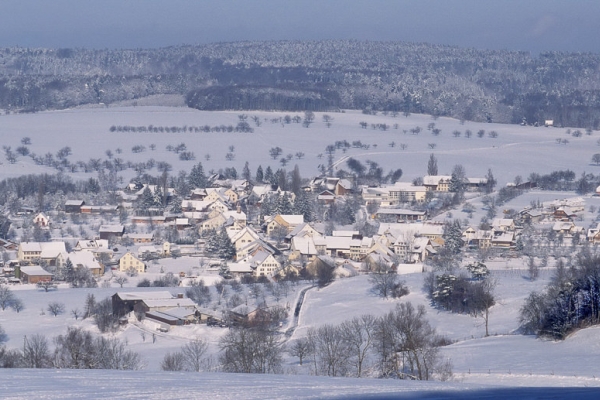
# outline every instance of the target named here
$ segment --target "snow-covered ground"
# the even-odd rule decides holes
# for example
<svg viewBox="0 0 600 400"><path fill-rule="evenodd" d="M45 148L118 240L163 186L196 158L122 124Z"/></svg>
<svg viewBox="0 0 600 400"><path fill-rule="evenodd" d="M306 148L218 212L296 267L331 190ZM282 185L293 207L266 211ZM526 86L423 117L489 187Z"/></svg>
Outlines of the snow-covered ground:
<svg viewBox="0 0 600 400"><path fill-rule="evenodd" d="M5 370L0 375L0 396L4 399L43 399L47 400L64 399L180 399L184 398L197 399L415 399L576 399L597 399L600 394L599 388L584 387L586 381L572 380L564 387L523 387L507 388L495 384L485 385L460 382L424 382L389 380L321 377L307 376L227 374L222 373L206 374L159 372L75 370ZM516 387L520 381L511 378Z"/></svg>
<svg viewBox="0 0 600 400"><path fill-rule="evenodd" d="M109 132L110 126L146 126L165 127L236 125L242 112L205 112L182 107L138 106L134 107L86 108L28 114L0 116L0 141L15 150L23 137L31 137L30 151L38 155L55 154L63 146L70 146L73 152L69 158L70 162L87 161L91 158L106 159L105 151L120 148L123 153L114 155L125 161L139 162L154 159L172 164L175 170L190 170L193 164L202 161L206 170L233 167L240 173L247 160L253 174L258 166L280 168L279 158L288 154L305 153L304 158L291 160L288 169L298 164L304 177L318 174L318 164L327 164L325 147L337 141L359 142L371 146L367 149L350 148L345 154L339 149L334 156L336 160L351 156L363 161L371 160L379 163L386 170L401 168L404 172L403 180L409 181L426 173L429 154L436 154L440 174L449 174L455 164L463 164L469 177L484 177L490 167L501 185L511 181L520 174L525 180L531 172L547 173L561 169L571 169L578 175L582 172L596 172L600 167L591 164L591 158L597 148L598 132L577 138L566 134L566 129L468 122L461 125L459 121L448 118L433 119L427 115L413 114L408 117L401 116L365 115L358 111L349 110L342 113L329 113L334 119L329 129L322 120L323 113L315 113L315 122L308 129L297 123L286 124L270 122L286 115L303 115L299 113L252 111L243 114L262 118L260 128L248 117L254 133L161 133ZM19 157L17 163L12 165L3 160L0 166L0 177L50 171L45 167L34 165L29 157ZM168 145L175 146L183 142L196 156L196 161L180 161L177 154L165 150ZM268 156L271 147L282 147L283 153L276 161ZM433 136L426 128L432 122L441 130L440 136ZM386 131L371 129L371 124L387 124L390 128ZM230 146L234 146L235 159L229 162L225 159ZM133 154L131 148L140 144L147 148L144 152ZM493 139L486 134L494 129L499 136ZM410 130L421 126L421 132L417 135L411 134ZM557 144L556 139L569 139L569 144ZM479 138L476 133L481 129L486 131L485 137ZM368 129L362 129L359 124L362 120L369 124ZM129 179L134 172L130 171L121 173ZM88 178L90 174L78 173L77 177ZM455 129L462 133L460 137L453 137ZM473 133L469 139L465 137L466 129ZM149 144L156 144L156 150L150 150ZM401 150L400 143L407 146L405 150ZM205 159L205 154L210 154L210 160Z"/></svg>

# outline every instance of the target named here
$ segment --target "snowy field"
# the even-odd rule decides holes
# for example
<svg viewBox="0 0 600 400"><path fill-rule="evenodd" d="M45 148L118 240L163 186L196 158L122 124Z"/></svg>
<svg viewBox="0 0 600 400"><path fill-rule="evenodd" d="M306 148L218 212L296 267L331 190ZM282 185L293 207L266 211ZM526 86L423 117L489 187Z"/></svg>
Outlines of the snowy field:
<svg viewBox="0 0 600 400"><path fill-rule="evenodd" d="M49 370L5 370L0 377L0 396L4 399L42 399L46 400L69 399L190 399L401 399L572 399L597 399L600 393L597 388L577 387L526 387L510 388L493 385L470 384L458 382L427 382L303 376L228 374L203 374L162 372L145 373L133 371Z"/></svg>
<svg viewBox="0 0 600 400"><path fill-rule="evenodd" d="M0 116L0 142L15 151L23 137L31 137L30 151L38 155L53 154L66 145L72 148L71 162L87 161L91 158L107 159L104 151L121 149L123 153L114 155L125 161L140 162L151 159L170 163L175 171L184 170L189 171L194 163L201 161L206 171L235 166L239 174L247 160L253 174L258 166L280 168L279 158L288 154L305 153L304 159L292 159L287 169L298 163L304 177L318 174L318 165L327 163L326 146L344 140L349 142L360 141L370 149L351 148L345 153L338 149L334 158L345 168L345 157L354 157L362 161L371 160L380 164L386 170L402 168L404 182L426 174L429 154L434 153L438 158L439 174L449 174L455 164L462 164L470 177L484 177L490 167L501 186L511 181L520 174L525 180L531 172L546 173L561 169L571 169L578 175L583 171L596 173L600 167L591 164L592 155L600 150L596 145L600 136L597 132L577 138L566 134L566 129L468 122L463 123L449 118L432 119L429 115L412 114L408 117L401 116L365 115L358 111L328 114L334 118L330 128L322 121L322 113L315 113L315 122L307 129L298 123L284 124L270 121L286 116L304 115L299 113L253 111L245 112L254 133L159 133L109 132L110 126L161 126L165 127L237 125L239 112L205 112L183 107L132 107L86 108L28 114ZM8 164L4 159L0 169L0 177L52 171L44 167L33 164L29 157L19 157L16 164ZM183 142L196 155L196 161L180 161L176 153L165 150L168 145L175 146ZM282 147L283 153L276 161L268 156L271 147ZM442 131L439 136L433 136L427 128L431 122ZM370 124L385 124L389 126L388 131L372 130ZM234 159L228 162L225 157L230 146L234 146ZM132 146L145 145L146 151L132 154ZM133 174L132 169L121 173L127 181ZM252 116L261 117L261 127L255 126ZM78 173L76 177L87 178L96 174ZM415 136L410 130L420 126L421 132ZM480 139L476 134L481 128L487 133ZM497 139L487 135L492 129L498 133ZM569 144L557 144L556 139L567 139ZM363 130L359 124L362 120L370 125ZM461 131L461 137L453 137L454 130ZM465 137L466 129L473 133L469 139ZM156 150L150 150L150 144L156 144Z"/></svg>

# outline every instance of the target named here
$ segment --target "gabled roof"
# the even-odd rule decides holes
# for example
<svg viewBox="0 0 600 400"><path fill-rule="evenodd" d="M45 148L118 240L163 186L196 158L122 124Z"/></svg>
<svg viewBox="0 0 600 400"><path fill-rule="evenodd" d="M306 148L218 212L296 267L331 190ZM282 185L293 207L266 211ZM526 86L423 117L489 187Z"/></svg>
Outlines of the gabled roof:
<svg viewBox="0 0 600 400"><path fill-rule="evenodd" d="M78 251L69 254L68 258L71 262L75 268L82 266L92 269L102 268L99 263L95 258L94 255L91 251Z"/></svg>
<svg viewBox="0 0 600 400"><path fill-rule="evenodd" d="M336 184L347 190L349 190L353 188L352 182L346 179L340 179Z"/></svg>
<svg viewBox="0 0 600 400"><path fill-rule="evenodd" d="M296 225L304 223L304 216L302 215L288 214L280 214L274 217L279 217L288 224L291 225Z"/></svg>
<svg viewBox="0 0 600 400"><path fill-rule="evenodd" d="M259 240L260 238L259 234L251 227L247 226L242 229L238 231L228 231L229 237L230 235L230 240L234 243L246 234L250 234L255 240Z"/></svg>
<svg viewBox="0 0 600 400"><path fill-rule="evenodd" d="M302 254L309 255L314 255L318 254L315 245L314 240L310 237L300 237L296 236L291 238L291 249L298 251Z"/></svg>

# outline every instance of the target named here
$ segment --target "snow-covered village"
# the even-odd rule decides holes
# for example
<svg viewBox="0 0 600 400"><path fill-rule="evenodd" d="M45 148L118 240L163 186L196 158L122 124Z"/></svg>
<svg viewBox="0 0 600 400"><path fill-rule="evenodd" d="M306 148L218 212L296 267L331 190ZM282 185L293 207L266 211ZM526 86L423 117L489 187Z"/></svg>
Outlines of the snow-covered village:
<svg viewBox="0 0 600 400"><path fill-rule="evenodd" d="M340 399L415 399L600 398L600 47L599 2L543 1L315 1L203 2L118 0L59 1L22 0L2 3L0 13L0 398L13 399Z"/></svg>
<svg viewBox="0 0 600 400"><path fill-rule="evenodd" d="M600 238L598 180L593 174L565 170L543 174L535 172L537 159L519 160L528 170L480 168L461 155L488 156L491 167L506 155L490 149L510 148L525 136L538 135L538 145L561 150L554 137L564 137L566 129L464 122L421 115L366 115L361 112L295 114L301 121L285 123L286 113L199 112L181 108L119 106L1 117L6 130L23 132L14 161L1 164L13 176L3 181L1 323L3 335L2 362L5 367L126 369L150 371L232 372L365 378L390 377L459 383L548 386L598 385L594 364L593 288L576 286L594 259ZM97 131L113 135L144 118L247 122L252 131L228 133L229 146L223 146L219 132L131 133L107 150L75 141L69 150L32 128L62 114L58 128L79 137L79 125L94 119ZM390 127L365 146L335 138L364 136L363 120L369 121L371 132L389 122ZM577 348L577 363L546 362L549 353L564 358ZM593 133L572 140L582 155L594 139ZM285 158L286 140L300 137L307 143L294 145L297 155ZM432 129L474 131L473 137L433 134ZM180 154L201 151L216 156L188 159ZM403 127L424 125L421 134L403 133ZM70 340L89 344L85 350L65 347ZM120 126L109 123L122 114L132 123ZM269 156L264 165L256 165L257 151ZM480 126L498 133L477 136ZM407 143L405 149L390 145L393 139ZM420 335L417 345L405 341L410 335ZM225 147L225 157L215 160L218 149ZM172 134L182 143L174 151ZM312 165L313 177L300 173ZM259 136L263 144L247 148ZM564 304L564 314L557 314L557 304ZM418 329L400 323L411 319ZM591 169L588 160L575 165ZM137 143L147 143L140 152Z"/></svg>

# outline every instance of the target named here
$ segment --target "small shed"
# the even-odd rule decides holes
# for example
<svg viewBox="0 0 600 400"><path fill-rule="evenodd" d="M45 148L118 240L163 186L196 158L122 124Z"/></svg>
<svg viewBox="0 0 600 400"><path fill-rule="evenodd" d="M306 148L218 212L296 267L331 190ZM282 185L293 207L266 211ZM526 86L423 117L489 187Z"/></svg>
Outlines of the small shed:
<svg viewBox="0 0 600 400"><path fill-rule="evenodd" d="M35 284L39 282L48 282L52 280L53 274L44 270L41 266L24 266L15 268L15 276L20 279L24 283L28 283Z"/></svg>
<svg viewBox="0 0 600 400"><path fill-rule="evenodd" d="M81 207L86 203L82 200L67 200L64 207L66 213L80 213L81 211Z"/></svg>

